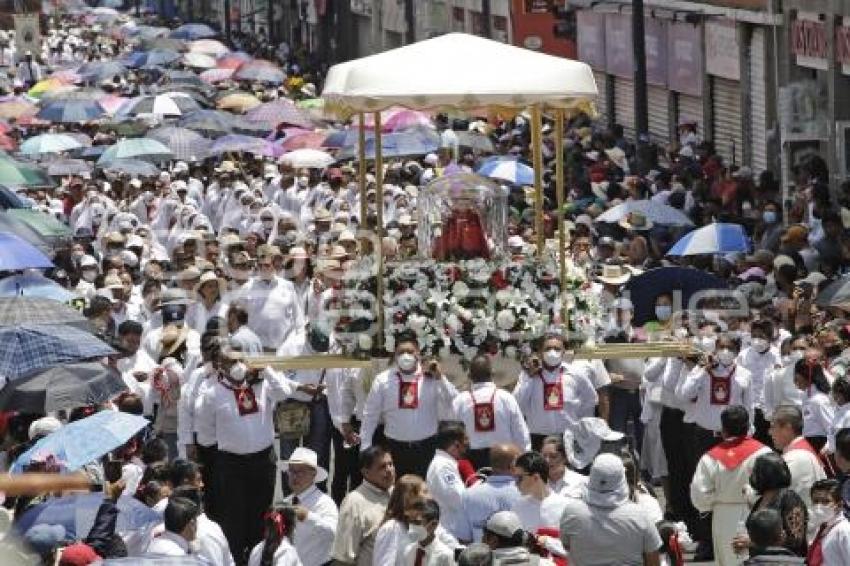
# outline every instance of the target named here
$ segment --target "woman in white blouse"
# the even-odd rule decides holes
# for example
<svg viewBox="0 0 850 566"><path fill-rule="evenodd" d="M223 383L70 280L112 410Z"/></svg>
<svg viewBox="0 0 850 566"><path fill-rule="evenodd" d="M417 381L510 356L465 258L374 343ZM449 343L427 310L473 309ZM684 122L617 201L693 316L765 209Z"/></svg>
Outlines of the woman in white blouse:
<svg viewBox="0 0 850 566"><path fill-rule="evenodd" d="M419 476L408 474L400 477L394 486L383 522L376 535L373 553L373 566L396 566L402 557L406 545L411 541L408 534L408 513L416 503L421 501L428 496L427 485Z"/></svg>
<svg viewBox="0 0 850 566"><path fill-rule="evenodd" d="M797 361L794 367L794 385L803 392L803 435L816 450L820 451L827 443L827 436L834 420L834 407L830 398L830 385L826 376L825 371L818 358L819 353L809 350L803 358Z"/></svg>
<svg viewBox="0 0 850 566"><path fill-rule="evenodd" d="M301 566L302 564L292 543L296 522L296 512L293 506L286 505L279 508L271 509L265 516L265 539L253 548L249 556L248 566Z"/></svg>

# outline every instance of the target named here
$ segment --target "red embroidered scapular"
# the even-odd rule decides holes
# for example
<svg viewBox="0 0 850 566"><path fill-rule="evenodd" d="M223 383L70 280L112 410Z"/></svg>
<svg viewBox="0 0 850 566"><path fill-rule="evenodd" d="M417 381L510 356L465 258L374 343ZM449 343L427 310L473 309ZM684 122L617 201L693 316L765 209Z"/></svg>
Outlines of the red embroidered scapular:
<svg viewBox="0 0 850 566"><path fill-rule="evenodd" d="M710 405L729 405L731 398L731 385L737 367L733 367L729 375L725 377L718 376L709 370L708 372L710 379Z"/></svg>
<svg viewBox="0 0 850 566"><path fill-rule="evenodd" d="M793 450L802 450L810 453L816 457L820 459L820 455L806 438L800 437L795 440L787 447L786 452L789 452Z"/></svg>
<svg viewBox="0 0 850 566"><path fill-rule="evenodd" d="M493 392L488 401L484 402L477 402L474 396L474 392L470 391L470 393L473 403L474 427L476 432L492 432L495 428L495 415L494 400L497 389L495 386Z"/></svg>
<svg viewBox="0 0 850 566"><path fill-rule="evenodd" d="M718 461L726 470L733 470L743 463L747 458L765 446L758 441L748 437L739 437L737 438L731 438L722 442L707 452L710 457Z"/></svg>
<svg viewBox="0 0 850 566"><path fill-rule="evenodd" d="M562 410L564 405L563 386L563 367L560 367L556 381L552 383L547 383L542 371L539 375L543 384L543 406L544 410L549 411Z"/></svg>
<svg viewBox="0 0 850 566"><path fill-rule="evenodd" d="M403 381L401 375L397 373L397 377L399 385L398 392L398 409L417 409L419 404L418 388L419 382L419 376L417 373L415 381L409 382Z"/></svg>
<svg viewBox="0 0 850 566"><path fill-rule="evenodd" d="M233 392L238 411L240 416L245 416L259 412L259 406L251 383L247 381L238 386L223 377L219 381L225 387Z"/></svg>

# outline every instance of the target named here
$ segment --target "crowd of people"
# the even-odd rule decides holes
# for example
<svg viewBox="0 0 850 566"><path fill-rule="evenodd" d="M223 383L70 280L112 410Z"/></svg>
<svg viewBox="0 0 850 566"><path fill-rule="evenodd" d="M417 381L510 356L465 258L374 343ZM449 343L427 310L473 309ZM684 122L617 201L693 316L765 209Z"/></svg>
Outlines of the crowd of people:
<svg viewBox="0 0 850 566"><path fill-rule="evenodd" d="M622 131L581 114L568 121L564 148L555 148L551 122L545 128L544 240L558 241L553 154L565 152L569 197L564 207L568 262L588 276L587 293L599 296L597 341L616 343L675 341L690 346L682 356L597 360L575 358L580 340L560 327L528 341L509 387L494 380L501 353L482 348L452 380L411 329L394 337L388 368L380 372L336 367L282 371L252 363L252 356L311 356L349 352L359 334L333 314L346 292L345 279L372 268L377 247L389 261L416 256L417 199L422 186L452 170L475 171L481 152L455 145L431 154L388 161L380 203L372 168L361 196L356 162L300 170L265 156L172 163L155 176L68 175L59 188L19 187L32 206L66 222L75 234L71 249L58 251L48 277L85 299L84 316L118 353L105 361L121 374L126 390L108 402L48 415L11 413L3 421L7 465L41 438L97 411L120 411L148 417L151 425L85 471L106 492L91 531L71 537L49 518L19 534L44 564L87 565L100 558L196 556L215 566L529 564L632 565L682 564L684 549L694 543L695 559L718 563L850 565L850 391L850 329L843 304L819 302L818 293L840 278L850 261L850 183L830 193L826 168L816 157L794 167L795 189L784 202L775 176L724 162L700 136L699 124L681 124L679 140L640 159ZM752 239L752 252L673 258L665 254L686 230L633 212L616 224L595 221L606 209L640 199L675 208L699 226L718 220L743 225ZM25 100L32 84L66 67L115 58L132 48L89 28L82 37L52 28L42 54L3 53L19 61L3 100ZM728 292L685 305L676 290L652 292L649 320L635 324L636 306L626 284L644 272L676 264L722 280ZM497 152L529 160L529 120L519 115L502 119L434 120L442 130L473 130L489 137ZM533 200L526 190L510 191L506 247L514 261L532 260L537 252ZM287 52L281 64L290 75L283 85L243 84L265 100L313 98L321 79ZM9 135L21 141L45 131L91 134L95 145L109 145L117 139L94 124L55 124L9 120ZM158 74L145 70L104 80L98 87L124 96L154 92ZM118 520L122 498L133 498L162 517L151 529L127 532ZM7 498L12 524L50 496ZM28 471L56 471L52 461L30 463ZM106 473L118 461L119 478Z"/></svg>

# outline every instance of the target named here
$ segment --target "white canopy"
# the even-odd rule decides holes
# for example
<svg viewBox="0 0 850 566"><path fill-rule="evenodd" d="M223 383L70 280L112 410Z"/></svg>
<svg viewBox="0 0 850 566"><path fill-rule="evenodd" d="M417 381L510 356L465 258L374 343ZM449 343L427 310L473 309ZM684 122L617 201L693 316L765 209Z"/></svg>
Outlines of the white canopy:
<svg viewBox="0 0 850 566"><path fill-rule="evenodd" d="M598 94L591 68L584 63L540 53L463 33L452 33L367 57L333 66L328 73L322 96L333 106L348 112L374 112L396 105L417 109L442 107L473 108L492 106L520 109L535 105L547 107L571 108L593 101Z"/></svg>

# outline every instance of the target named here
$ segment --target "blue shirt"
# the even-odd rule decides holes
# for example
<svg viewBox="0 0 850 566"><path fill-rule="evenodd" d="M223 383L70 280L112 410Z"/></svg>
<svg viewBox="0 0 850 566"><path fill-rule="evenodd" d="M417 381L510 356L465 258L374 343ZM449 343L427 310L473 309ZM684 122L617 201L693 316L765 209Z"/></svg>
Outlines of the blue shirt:
<svg viewBox="0 0 850 566"><path fill-rule="evenodd" d="M519 499L520 493L516 487L514 477L509 475L492 475L487 480L468 489L463 493L462 504L466 523L460 527L461 532L457 533L459 540L471 540L475 542L481 542L483 528L488 518L495 512L510 510L514 502Z"/></svg>

